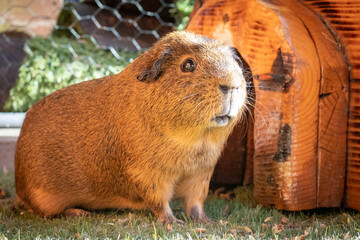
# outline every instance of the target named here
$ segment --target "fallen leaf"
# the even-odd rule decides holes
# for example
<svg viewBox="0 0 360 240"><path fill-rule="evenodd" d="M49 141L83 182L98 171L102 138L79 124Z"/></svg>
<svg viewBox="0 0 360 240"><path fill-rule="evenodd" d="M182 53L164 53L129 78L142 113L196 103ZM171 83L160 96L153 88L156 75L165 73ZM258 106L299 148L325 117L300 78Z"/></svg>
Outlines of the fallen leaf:
<svg viewBox="0 0 360 240"><path fill-rule="evenodd" d="M311 228L312 227L309 227L304 231L304 235L307 236L310 234Z"/></svg>
<svg viewBox="0 0 360 240"><path fill-rule="evenodd" d="M196 233L205 233L206 231L206 229L204 228L195 228Z"/></svg>
<svg viewBox="0 0 360 240"><path fill-rule="evenodd" d="M348 232L345 234L343 239L346 240L351 239L352 235L351 236L350 232Z"/></svg>
<svg viewBox="0 0 360 240"><path fill-rule="evenodd" d="M348 216L347 221L347 222L350 226L350 218Z"/></svg>
<svg viewBox="0 0 360 240"><path fill-rule="evenodd" d="M228 221L219 220L219 222L222 226L223 224L223 226L228 224Z"/></svg>
<svg viewBox="0 0 360 240"><path fill-rule="evenodd" d="M320 228L326 228L326 225L322 223L321 225L320 223Z"/></svg>
<svg viewBox="0 0 360 240"><path fill-rule="evenodd" d="M284 216L283 216L281 220L282 223L285 224L289 222L289 219Z"/></svg>
<svg viewBox="0 0 360 240"><path fill-rule="evenodd" d="M276 234L280 233L280 232L283 230L278 228L280 227L276 224L274 224L272 228L273 233Z"/></svg>
<svg viewBox="0 0 360 240"><path fill-rule="evenodd" d="M265 235L265 233L260 233L260 235L261 237Z"/></svg>
<svg viewBox="0 0 360 240"><path fill-rule="evenodd" d="M168 231L172 231L173 229L171 224L167 224L166 228L167 228Z"/></svg>
<svg viewBox="0 0 360 240"><path fill-rule="evenodd" d="M243 228L247 233L252 234L253 234L252 230L248 227L246 226Z"/></svg>
<svg viewBox="0 0 360 240"><path fill-rule="evenodd" d="M266 224L262 224L262 228L264 229L268 229L269 227L270 226Z"/></svg>
<svg viewBox="0 0 360 240"><path fill-rule="evenodd" d="M220 193L223 193L227 190L223 187L221 187L219 188L214 191L214 195L217 196L219 196Z"/></svg>
<svg viewBox="0 0 360 240"><path fill-rule="evenodd" d="M234 235L232 236L236 237L237 231L236 229L231 229L230 232Z"/></svg>
<svg viewBox="0 0 360 240"><path fill-rule="evenodd" d="M271 217L267 217L264 221L264 223L269 222L271 219Z"/></svg>
<svg viewBox="0 0 360 240"><path fill-rule="evenodd" d="M246 226L242 227L244 226L237 226L236 228L240 229L243 233L252 234L252 230L248 227Z"/></svg>
<svg viewBox="0 0 360 240"><path fill-rule="evenodd" d="M1 188L0 191L0 199L5 199L3 198L7 197L7 193L6 190Z"/></svg>
<svg viewBox="0 0 360 240"><path fill-rule="evenodd" d="M123 218L125 219L119 219L117 222L121 225L130 220L127 218Z"/></svg>
<svg viewBox="0 0 360 240"><path fill-rule="evenodd" d="M230 200L231 198L231 194L229 193L220 193L219 196L219 198L227 200Z"/></svg>
<svg viewBox="0 0 360 240"><path fill-rule="evenodd" d="M80 237L78 233L75 233L75 237L78 238Z"/></svg>
<svg viewBox="0 0 360 240"><path fill-rule="evenodd" d="M279 230L283 230L284 229L284 225L283 224L279 224L278 227Z"/></svg>

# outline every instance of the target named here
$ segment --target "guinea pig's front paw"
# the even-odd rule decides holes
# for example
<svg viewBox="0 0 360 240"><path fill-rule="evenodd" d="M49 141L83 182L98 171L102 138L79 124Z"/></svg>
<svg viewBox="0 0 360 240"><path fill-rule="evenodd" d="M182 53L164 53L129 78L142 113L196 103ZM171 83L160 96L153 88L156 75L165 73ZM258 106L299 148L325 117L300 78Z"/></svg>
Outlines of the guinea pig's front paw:
<svg viewBox="0 0 360 240"><path fill-rule="evenodd" d="M71 209L66 209L63 213L62 215L68 217L79 217L86 216L90 215L90 212L86 211L86 210L74 208L69 208Z"/></svg>
<svg viewBox="0 0 360 240"><path fill-rule="evenodd" d="M166 216L164 213L164 215L158 218L160 223L167 224L171 224L176 223L180 225L184 225L185 223L185 222L176 218L172 215L167 214Z"/></svg>
<svg viewBox="0 0 360 240"><path fill-rule="evenodd" d="M191 218L194 222L199 223L211 224L215 223L214 221L207 217L202 207L196 205L192 207L191 206L190 213L191 214L189 214Z"/></svg>

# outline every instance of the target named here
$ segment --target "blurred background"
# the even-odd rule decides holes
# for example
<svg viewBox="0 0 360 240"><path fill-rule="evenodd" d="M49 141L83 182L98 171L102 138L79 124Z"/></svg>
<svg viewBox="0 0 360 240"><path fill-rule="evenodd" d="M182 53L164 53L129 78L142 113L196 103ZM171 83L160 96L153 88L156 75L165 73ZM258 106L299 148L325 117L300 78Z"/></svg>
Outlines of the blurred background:
<svg viewBox="0 0 360 240"><path fill-rule="evenodd" d="M161 37L171 31L184 29L189 19L195 0L38 0L0 0L0 168L5 171L14 169L13 161L16 143L26 111L36 102L52 92L72 84L121 72L126 66Z"/></svg>
<svg viewBox="0 0 360 240"><path fill-rule="evenodd" d="M120 72L130 62L165 34L174 30L183 29L186 25L195 0L124 0L120 1L110 0L0 0L0 111L7 112L24 112L38 100L58 89L62 88L68 85Z"/></svg>

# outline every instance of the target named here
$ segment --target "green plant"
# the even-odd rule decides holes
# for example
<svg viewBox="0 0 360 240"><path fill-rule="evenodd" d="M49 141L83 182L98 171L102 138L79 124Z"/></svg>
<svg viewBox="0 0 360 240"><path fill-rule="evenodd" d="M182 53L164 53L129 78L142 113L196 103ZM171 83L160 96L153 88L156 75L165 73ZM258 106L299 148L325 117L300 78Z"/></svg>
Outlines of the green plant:
<svg viewBox="0 0 360 240"><path fill-rule="evenodd" d="M193 9L193 8L195 1L196 0L177 0L176 3L176 7L175 7L169 11L175 19L177 27L177 30L182 30L186 27L189 20L189 17Z"/></svg>
<svg viewBox="0 0 360 240"><path fill-rule="evenodd" d="M35 103L42 98L55 91L62 88L79 82L97 78L121 72L132 60L138 56L139 52L122 52L119 59L114 56L110 51L97 48L91 44L86 42L82 43L66 38L55 38L47 39L35 38L27 41L26 48L28 54L24 63L19 70L19 78L15 87L10 91L10 95L3 110L17 112L26 111Z"/></svg>

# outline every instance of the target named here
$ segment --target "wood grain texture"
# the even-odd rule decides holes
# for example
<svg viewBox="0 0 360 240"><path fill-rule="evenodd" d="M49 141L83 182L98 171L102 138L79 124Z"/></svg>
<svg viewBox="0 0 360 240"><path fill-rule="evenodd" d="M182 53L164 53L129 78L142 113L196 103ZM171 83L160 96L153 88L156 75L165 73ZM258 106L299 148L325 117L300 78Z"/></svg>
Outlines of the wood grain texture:
<svg viewBox="0 0 360 240"><path fill-rule="evenodd" d="M297 13L308 29L317 51L321 69L320 81L319 104L318 154L317 175L317 207L335 207L340 206L343 198L345 179L346 157L346 149L347 127L345 123L347 118L349 83L349 73L347 64L347 60L342 52L342 47L335 32L324 23L324 19L314 13L305 5L300 2L293 1L287 4L293 9L297 9Z"/></svg>
<svg viewBox="0 0 360 240"><path fill-rule="evenodd" d="M360 81L352 81L351 84L350 112L349 116L348 131L348 153L347 176L346 187L345 204L347 207L355 209L360 211Z"/></svg>
<svg viewBox="0 0 360 240"><path fill-rule="evenodd" d="M224 40L237 47L249 64L253 72L255 89L256 91L254 141L255 150L254 155L254 174L255 196L258 202L264 205L274 205L278 208L290 210L307 209L316 207L316 166L317 157L314 147L317 141L317 124L319 83L320 69L318 61L313 62L312 58L317 60L317 53L312 41L301 21L293 15L289 16L288 26L282 24L277 14L272 10L256 1L206 1L190 23L188 29L219 39ZM306 36L300 39L291 39L291 48L288 39L289 31L295 35L300 33ZM298 138L303 132L308 132L306 136ZM316 66L310 68L310 62ZM308 53L306 55L302 54L302 50ZM303 121L307 118L313 121Z"/></svg>
<svg viewBox="0 0 360 240"><path fill-rule="evenodd" d="M301 1L264 1L206 0L194 15L187 29L214 38L222 40L236 47L248 63L253 73L256 98L254 115L253 146L255 198L261 204L288 210L310 209L320 206L339 206L344 187L346 136L346 114L348 94L348 75L346 62L341 53L336 36L328 28L321 18L310 9Z"/></svg>
<svg viewBox="0 0 360 240"><path fill-rule="evenodd" d="M359 139L360 133L360 102L358 97L360 93L359 89L360 73L360 2L356 0L306 0L305 3L320 15L325 18L330 27L334 29L338 33L340 38L337 42L341 41L342 45L338 46L345 46L341 50L348 58L348 63L351 67L350 84L350 109L348 125L348 155L345 206L355 209L360 210L360 157L359 153L360 147L360 143Z"/></svg>
<svg viewBox="0 0 360 240"><path fill-rule="evenodd" d="M305 0L305 3L309 6L315 11L325 18L332 28L338 33L340 37L351 65L351 79L360 79L360 1L356 0Z"/></svg>
<svg viewBox="0 0 360 240"><path fill-rule="evenodd" d="M279 82L278 77L283 75L285 79L283 89L276 90L275 86L270 86L270 90L262 92L262 89L258 89L257 96L262 95L256 100L262 103L270 103L267 108L271 115L264 124L259 121L255 126L254 132L258 132L255 138L255 153L255 180L255 196L260 203L264 204L267 196L275 193L273 200L275 207L288 210L312 209L316 207L316 196L317 186L316 181L317 171L316 167L318 159L317 152L319 100L318 96L320 85L320 64L316 47L308 29L301 18L290 8L281 1L273 1L272 3L262 2L263 6L272 11L274 20L278 20L277 31L270 32L270 36L280 36L283 41L273 66L277 63L279 67L272 67L269 73L272 82ZM266 129L269 133L268 137L263 134ZM265 171L268 176L261 176ZM282 100L277 102L268 99ZM274 138L275 142L269 142Z"/></svg>

